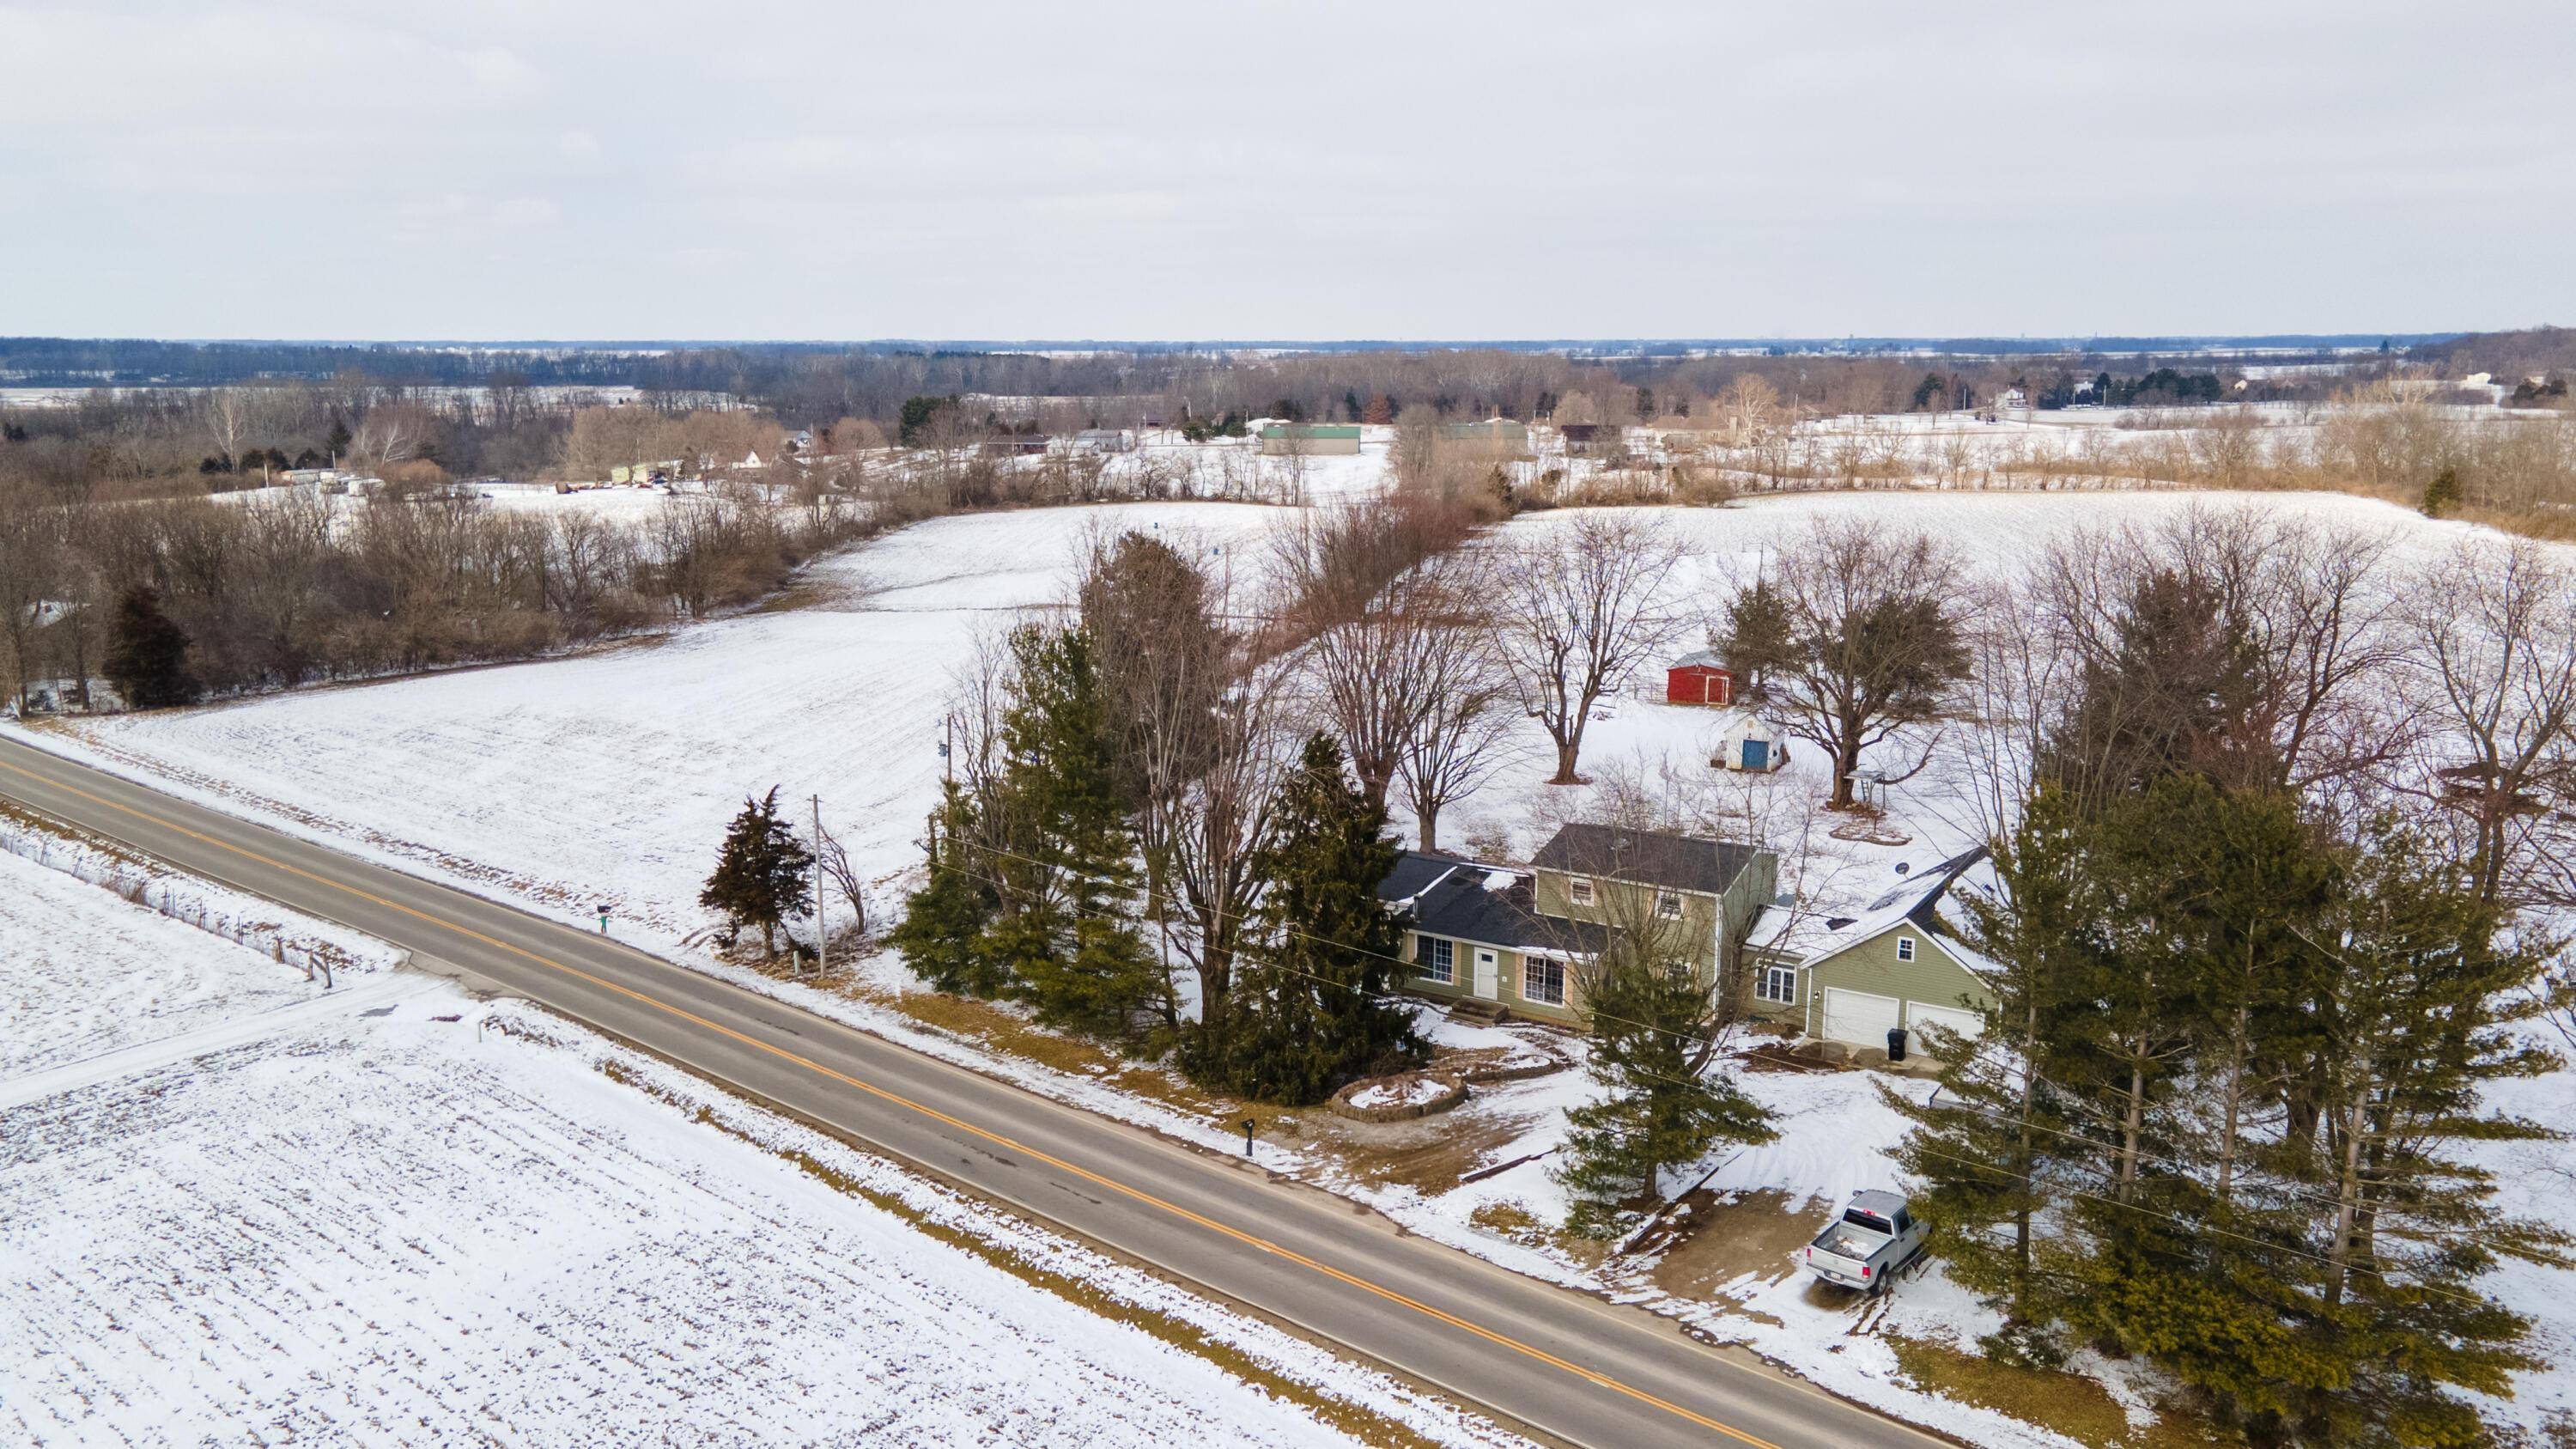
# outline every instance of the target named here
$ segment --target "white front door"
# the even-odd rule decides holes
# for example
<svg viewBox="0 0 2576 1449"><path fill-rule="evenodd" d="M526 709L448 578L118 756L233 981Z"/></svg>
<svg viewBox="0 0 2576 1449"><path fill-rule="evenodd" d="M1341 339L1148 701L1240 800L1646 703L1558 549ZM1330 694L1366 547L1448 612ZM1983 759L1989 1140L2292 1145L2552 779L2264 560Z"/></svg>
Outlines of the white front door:
<svg viewBox="0 0 2576 1449"><path fill-rule="evenodd" d="M1898 998L1829 987L1823 994L1819 1036L1824 1040L1884 1048L1888 1031L1900 1025Z"/></svg>
<svg viewBox="0 0 2576 1449"><path fill-rule="evenodd" d="M1480 948L1475 951L1473 985L1475 996L1486 999L1497 999L1499 992L1498 954L1492 950Z"/></svg>

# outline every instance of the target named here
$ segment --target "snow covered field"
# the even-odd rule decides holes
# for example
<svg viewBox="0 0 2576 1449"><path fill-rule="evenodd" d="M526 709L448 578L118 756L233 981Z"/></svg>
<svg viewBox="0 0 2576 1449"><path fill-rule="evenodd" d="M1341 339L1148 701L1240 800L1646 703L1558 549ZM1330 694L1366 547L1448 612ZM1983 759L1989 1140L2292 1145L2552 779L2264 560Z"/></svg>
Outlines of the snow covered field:
<svg viewBox="0 0 2576 1449"><path fill-rule="evenodd" d="M596 900L613 903L618 932L744 980L683 944L707 922L693 901L723 823L745 795L779 784L788 801L815 791L886 908L920 857L914 841L936 792L938 734L954 667L982 627L1063 597L1074 552L1090 528L1158 527L1187 551L1252 571L1263 535L1295 512L1249 505L1139 504L947 518L890 534L813 571L821 604L712 623L603 655L289 696L177 714L80 722L66 743L116 767L146 771L263 817L574 918ZM1542 1159L1433 1195L1344 1173L1328 1152L1265 1142L1265 1161L1364 1199L1413 1229L1529 1272L1608 1290L1754 1346L1830 1387L1989 1443L2035 1442L2024 1429L1905 1388L1885 1345L1853 1337L1850 1307L1814 1301L1778 1252L1721 1283L1666 1287L1651 1260L1600 1274L1496 1225L1498 1211L1554 1223L1563 1206ZM2473 530L2345 495L1885 493L1767 496L1732 509L1654 509L1691 540L1690 597L1713 611L1730 570L1745 572L1817 517L1856 512L1941 533L1987 567L2013 567L2076 526L2161 522L2194 507L2262 506L2388 533L2400 564L2431 557ZM1788 812L1822 794L1823 772L1803 748L1783 775L1752 781L1707 771L1712 713L1651 702L1652 677L1607 703L1585 738L1586 787L1548 788L1544 735L1527 725L1525 759L1443 817L1444 843L1483 840L1523 857L1560 821L1596 808L1626 780L1661 788L1668 765L1716 811ZM1882 1152L1901 1124L1858 1074L1746 1077L1789 1126L1781 1142L1725 1163L1711 1188L1761 1196L1772 1225L1895 1175ZM1868 900L1900 861L1918 869L1981 838L1958 781L1938 769L1893 789L1888 823L1911 838L1901 847L1837 842L1819 851L1816 884L1832 897ZM1486 1089L1438 1124L1500 1124L1478 1167L1552 1147L1562 1110L1585 1090L1573 1072ZM1217 1146L1225 1130L1099 1081L1016 1062L1002 1068L1040 1090ZM1900 1296L1886 1323L1895 1331L1960 1342L1992 1325L1934 1274ZM976 1060L975 1045L826 991L762 982L785 998L956 1059ZM2565 1352L2576 1330L2563 1275L2517 1268L2497 1279L2499 1293L2546 1316L2544 1352ZM2522 1423L2570 1395L2569 1385L2536 1375L2512 1412ZM1512 1045L1517 1036L1440 1023L1452 1046ZM2545 1151L2514 1170L2532 1179L2569 1176L2561 1154ZM1563 526L1570 511L1523 516L1502 537ZM2533 1085L2563 1111L2570 1076Z"/></svg>
<svg viewBox="0 0 2576 1449"><path fill-rule="evenodd" d="M756 1110L522 1005L482 1005L436 979L392 972L325 996L289 968L63 875L0 855L0 1038L15 1044L0 1091L0 1441L170 1443L290 1437L338 1442L699 1442L1324 1445L1352 1442L1299 1402L1330 1404L1348 1425L1402 1425L1438 1443L1517 1443L1318 1350ZM97 1047L92 1013L58 1003L75 960L79 985L109 1002L185 1001L132 1027L155 1051L112 1053L79 1085L13 1096L24 1066ZM1246 1356L1271 1383L1250 1384L1174 1339L1220 1345ZM1046 1289L1046 1280L1076 1280L1119 1307L1105 1319ZM783 1153L798 1152L849 1190L795 1167ZM979 1244L980 1252L932 1238L925 1225Z"/></svg>
<svg viewBox="0 0 2576 1449"><path fill-rule="evenodd" d="M594 655L291 694L170 716L101 719L76 726L79 740L111 757L206 789L255 811L577 915L606 902L618 931L670 945L706 923L694 900L724 825L746 797L779 785L785 802L821 794L825 819L870 877L892 877L918 861L914 840L937 797L940 739L956 668L970 656L979 631L1003 628L1022 610L1063 601L1075 555L1090 529L1149 531L1208 563L1257 570L1263 536L1295 513L1246 503L1121 504L950 517L906 528L816 566L805 580L823 599L807 607L717 621Z"/></svg>
<svg viewBox="0 0 2576 1449"><path fill-rule="evenodd" d="M1988 577L2010 576L2071 530L2132 525L2149 529L2198 509L2255 508L2384 536L2392 542L2388 561L2400 570L2429 562L2472 535L2492 532L2462 523L2435 521L2394 505L2333 493L2118 492L2082 494L1885 492L1762 496L1732 508L1632 508L1607 511L1629 518L1654 518L1681 536L1689 551L1676 573L1681 609L1694 621L1675 653L1702 647L1701 626L1718 624L1735 579L1751 579L1765 558L1801 537L1819 519L1861 517L1943 538ZM1775 814L1791 800L1820 798L1831 779L1813 747L1792 741L1789 767L1773 778L1730 776L1707 768L1727 719L1723 712L1662 703L1663 675L1658 666L1635 674L1586 727L1581 769L1595 784L1568 788L1543 784L1553 765L1547 735L1534 720L1522 726L1515 743L1521 762L1441 815L1443 845L1455 848L1467 840L1508 840L1513 858L1526 858L1560 823L1601 807L1605 793L1628 781L1674 794L1666 769L1711 805ZM1915 841L1905 848L1858 847L1843 854L1868 865L1867 882L1855 878L1850 888L1863 901L1879 893L1877 883L1901 860L1919 868L1977 843L1983 831L1960 804L1964 782L1937 766L1891 792L1889 822ZM1567 509L1521 515L1496 533L1494 546L1545 535L1594 510ZM1398 824L1409 832L1412 823L1397 800Z"/></svg>

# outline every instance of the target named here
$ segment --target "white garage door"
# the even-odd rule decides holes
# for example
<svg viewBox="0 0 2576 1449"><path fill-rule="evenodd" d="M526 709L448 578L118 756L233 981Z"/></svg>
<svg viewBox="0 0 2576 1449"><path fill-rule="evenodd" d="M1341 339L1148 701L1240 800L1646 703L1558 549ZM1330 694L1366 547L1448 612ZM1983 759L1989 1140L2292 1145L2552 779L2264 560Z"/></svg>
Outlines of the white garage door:
<svg viewBox="0 0 2576 1449"><path fill-rule="evenodd" d="M1916 1028L1927 1026L1943 1028L1964 1038L1973 1038L1981 1033L1984 1018L1978 1013L1964 1009L1911 1003L1907 1012L1909 1025ZM1930 1045L1928 1040L1921 1042L1921 1049L1928 1051ZM1917 1049L1915 1042L1909 1040L1909 1051Z"/></svg>
<svg viewBox="0 0 2576 1449"><path fill-rule="evenodd" d="M1887 1032L1899 1025L1899 1001L1895 998L1828 987L1823 996L1820 1034L1825 1040L1885 1048Z"/></svg>

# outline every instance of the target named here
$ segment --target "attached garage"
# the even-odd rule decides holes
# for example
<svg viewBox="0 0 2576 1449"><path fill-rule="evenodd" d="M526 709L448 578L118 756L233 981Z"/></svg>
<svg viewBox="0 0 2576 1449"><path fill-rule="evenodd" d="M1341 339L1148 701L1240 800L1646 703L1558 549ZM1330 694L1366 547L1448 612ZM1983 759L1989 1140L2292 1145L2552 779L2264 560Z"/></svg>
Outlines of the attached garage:
<svg viewBox="0 0 2576 1449"><path fill-rule="evenodd" d="M1982 1029L1982 1012L1993 1000L1986 976L1994 968L1942 927L1933 907L1953 881L1984 853L1980 850L1946 861L1875 902L1861 916L1825 922L1831 934L1800 963L1798 974L1805 987L1805 1027L1809 1037L1856 1047L1886 1049L1890 1029L1907 1029L1909 1058L1930 1050L1919 1034L1930 1027L1972 1037Z"/></svg>
<svg viewBox="0 0 2576 1449"><path fill-rule="evenodd" d="M1907 1025L1910 1038L1917 1038L1925 1027L1942 1029L1964 1039L1973 1038L1981 1034L1984 1022L1981 1013L1960 1008L1940 1006L1914 1001L1907 1006ZM1923 1040L1919 1049L1930 1051L1929 1040ZM1916 1041L1909 1039L1909 1051L1918 1049Z"/></svg>
<svg viewBox="0 0 2576 1449"><path fill-rule="evenodd" d="M1884 1046L1889 1031L1902 1025L1901 1002L1898 998L1838 988L1825 988L1820 994L1821 1027L1817 1034L1827 1040Z"/></svg>

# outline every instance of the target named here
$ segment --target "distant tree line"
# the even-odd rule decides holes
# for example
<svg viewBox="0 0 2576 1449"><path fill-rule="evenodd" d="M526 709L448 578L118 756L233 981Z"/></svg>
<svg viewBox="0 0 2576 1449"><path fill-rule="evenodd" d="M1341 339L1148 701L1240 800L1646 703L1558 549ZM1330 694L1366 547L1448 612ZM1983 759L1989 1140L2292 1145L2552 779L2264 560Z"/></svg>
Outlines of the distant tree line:
<svg viewBox="0 0 2576 1449"><path fill-rule="evenodd" d="M782 501L745 487L674 498L647 523L621 525L575 509L520 514L448 492L353 501L309 490L279 490L240 501L197 499L112 503L0 485L0 682L24 708L41 682L61 679L65 704L88 704L88 680L110 677L127 705L148 706L338 678L519 657L748 602L778 587L797 563L861 530L869 515L846 500ZM116 677L115 654L149 640L154 687L138 694Z"/></svg>

